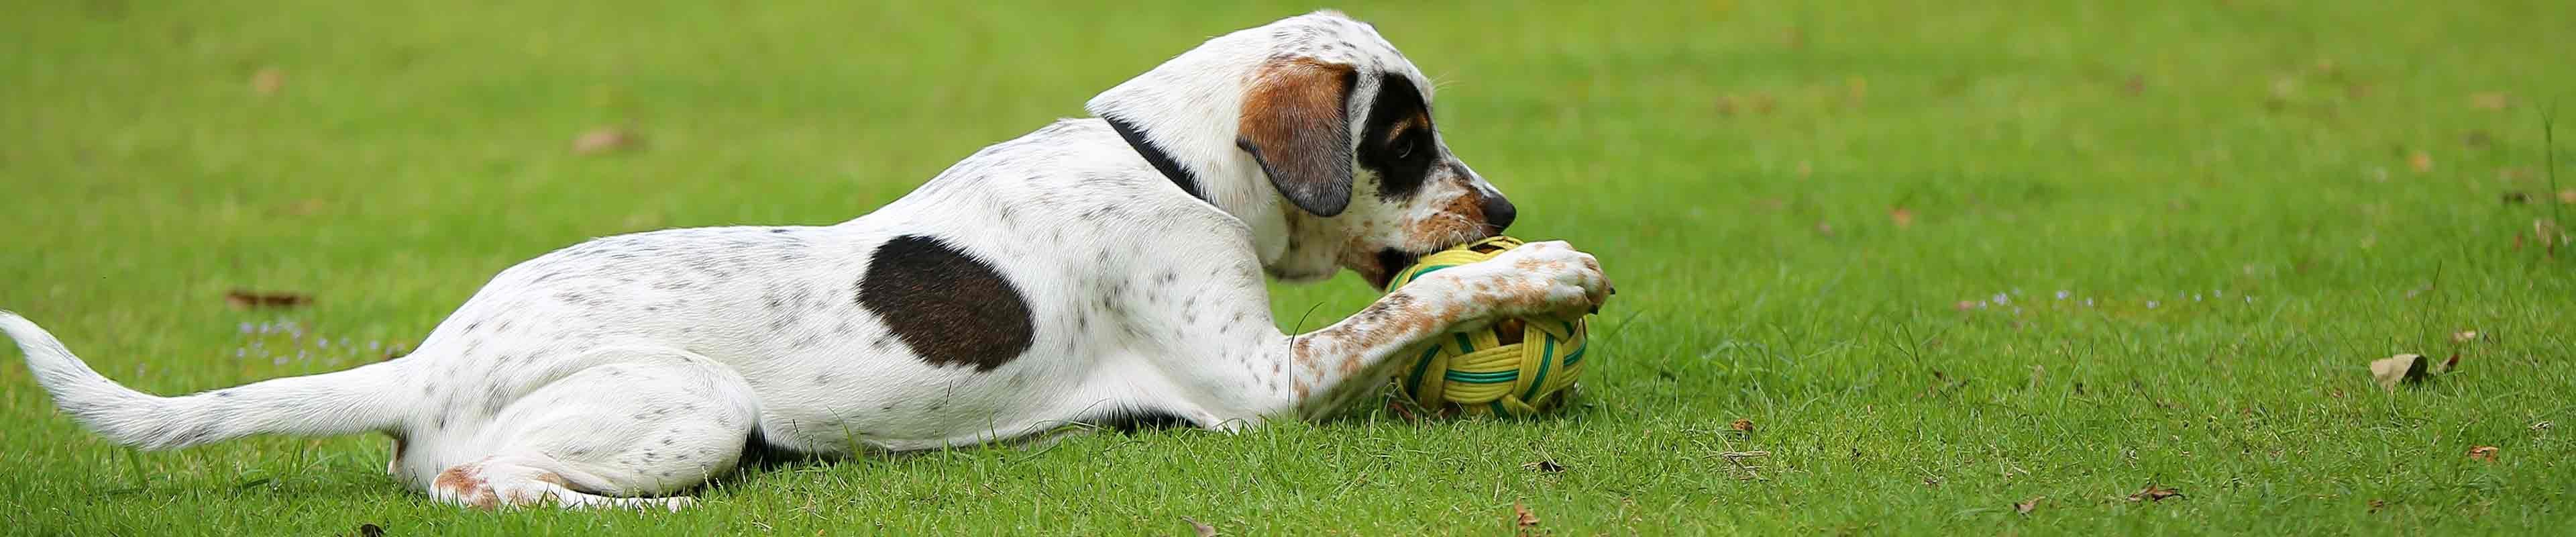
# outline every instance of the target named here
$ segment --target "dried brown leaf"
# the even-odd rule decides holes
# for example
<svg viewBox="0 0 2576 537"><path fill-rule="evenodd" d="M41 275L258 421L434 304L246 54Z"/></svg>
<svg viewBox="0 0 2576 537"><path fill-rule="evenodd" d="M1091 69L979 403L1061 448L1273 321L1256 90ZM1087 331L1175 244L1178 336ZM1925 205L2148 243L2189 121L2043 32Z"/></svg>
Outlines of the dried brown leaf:
<svg viewBox="0 0 2576 537"><path fill-rule="evenodd" d="M2482 335L2477 331L2473 330L2463 331L2452 333L2452 340L2456 343L2465 343L2477 339Z"/></svg>
<svg viewBox="0 0 2576 537"><path fill-rule="evenodd" d="M586 132L577 137L572 146L573 153L580 155L595 155L627 150L636 146L639 140L637 136L623 127L599 127Z"/></svg>
<svg viewBox="0 0 2576 537"><path fill-rule="evenodd" d="M1730 429L1741 432L1752 432L1754 428L1754 423L1748 419L1736 419L1730 423Z"/></svg>
<svg viewBox="0 0 2576 537"><path fill-rule="evenodd" d="M2128 496L2129 501L2159 501L2169 498L2185 497L2177 489L2150 484L2141 490Z"/></svg>
<svg viewBox="0 0 2576 537"><path fill-rule="evenodd" d="M2576 204L2576 189L2566 189L2558 191L2556 195L2560 203L2565 204Z"/></svg>
<svg viewBox="0 0 2576 537"><path fill-rule="evenodd" d="M1517 530L1525 532L1533 529L1541 523L1539 517L1523 504L1516 502L1513 507L1514 513L1513 523Z"/></svg>
<svg viewBox="0 0 2576 537"><path fill-rule="evenodd" d="M312 301L308 294L285 292L258 292L236 289L225 292L224 298L228 305L236 309L289 308L307 305Z"/></svg>
<svg viewBox="0 0 2576 537"><path fill-rule="evenodd" d="M2411 169L2419 173L2431 171L2434 165L2432 158L2428 153L2421 151L2415 151L2409 155L2407 159L2408 165Z"/></svg>
<svg viewBox="0 0 2576 537"><path fill-rule="evenodd" d="M2499 92L2480 92L2471 95L2471 105L2475 108L2485 110L2501 110L2507 108L2513 103L2510 94Z"/></svg>
<svg viewBox="0 0 2576 537"><path fill-rule="evenodd" d="M1191 526L1196 536L1201 537L1213 537L1219 534L1213 526L1197 521L1189 517L1182 517L1180 518Z"/></svg>
<svg viewBox="0 0 2576 537"><path fill-rule="evenodd" d="M2013 504L2015 511L2019 514L2027 515L2034 511L2045 498L2043 495L2039 497L2034 497L2026 501Z"/></svg>
<svg viewBox="0 0 2576 537"><path fill-rule="evenodd" d="M2369 512L2376 513L2385 508L2386 504L2384 500L2374 499L2367 502Z"/></svg>
<svg viewBox="0 0 2576 537"><path fill-rule="evenodd" d="M1890 210L1889 215L1895 226L1901 229L1909 227L1915 223L1915 214L1911 209L1900 207Z"/></svg>
<svg viewBox="0 0 2576 537"><path fill-rule="evenodd" d="M2492 463L2497 461L2499 448L2492 446L2475 446L2468 451L2468 457L2473 460Z"/></svg>
<svg viewBox="0 0 2576 537"><path fill-rule="evenodd" d="M2386 390L2393 391L2402 383L2419 382L2425 378L2430 365L2423 355L2415 354L2399 354L2390 357L2373 361L2370 365L2371 372L2378 384Z"/></svg>
<svg viewBox="0 0 2576 537"><path fill-rule="evenodd" d="M251 77L250 86L254 93L264 96L276 94L282 89L284 82L284 76L281 70L272 67L258 70Z"/></svg>

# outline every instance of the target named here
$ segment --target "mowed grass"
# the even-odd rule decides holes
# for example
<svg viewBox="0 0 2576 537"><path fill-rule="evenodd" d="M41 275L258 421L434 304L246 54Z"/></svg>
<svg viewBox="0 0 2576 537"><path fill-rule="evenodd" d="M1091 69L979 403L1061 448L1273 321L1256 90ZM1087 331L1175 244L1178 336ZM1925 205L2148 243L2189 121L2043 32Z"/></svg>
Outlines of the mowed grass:
<svg viewBox="0 0 2576 537"><path fill-rule="evenodd" d="M1040 449L981 448L752 469L703 492L704 506L684 513L470 511L434 504L384 476L382 437L249 439L176 452L141 453L102 442L57 413L21 365L0 366L0 498L9 534L332 535L376 523L393 535L660 534L1188 534L1193 519L1230 535L1506 534L1522 504L1549 534L2540 534L2575 526L2576 249L2542 247L2534 221L2569 223L2570 145L2547 163L2542 115L2576 89L2576 11L2551 2L1811 3L1687 3L1350 4L1442 83L1435 105L1450 145L1521 205L1518 236L1567 239L1602 258L1622 292L1599 319L1584 400L1555 418L1528 421L1412 422L1382 411L1231 436L1188 431L1087 435ZM1210 36L1312 9L1310 5L987 6L581 2L93 2L17 4L0 21L0 305L42 322L105 374L148 392L175 394L348 367L415 340L501 268L587 238L663 227L844 221L893 199L977 148L1081 112L1084 99ZM1312 329L1362 306L1375 294L1348 277L1275 293L1281 325ZM2391 394L2372 384L2364 364L2400 352L2460 357L2460 371ZM232 288L310 293L309 308L249 311L226 307ZM643 143L617 155L574 155L572 140L600 126L629 128ZM2127 498L2150 483L2184 494L2159 502Z"/></svg>

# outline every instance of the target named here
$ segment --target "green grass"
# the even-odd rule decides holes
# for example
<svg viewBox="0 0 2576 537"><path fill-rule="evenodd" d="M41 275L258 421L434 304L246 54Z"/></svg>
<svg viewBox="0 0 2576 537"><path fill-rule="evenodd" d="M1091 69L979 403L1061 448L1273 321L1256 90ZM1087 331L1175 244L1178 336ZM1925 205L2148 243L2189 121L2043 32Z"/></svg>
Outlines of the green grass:
<svg viewBox="0 0 2576 537"><path fill-rule="evenodd" d="M173 453L139 453L101 442L56 413L21 366L0 367L0 508L8 533L330 535L377 523L395 534L1185 534L1192 518L1232 535L1503 534L1518 502L1555 534L2532 534L2575 527L2576 249L2537 247L2533 222L2576 211L2552 192L2576 186L2568 145L2548 164L2541 115L2576 89L2576 11L2548 1L2100 3L1718 3L1614 5L1345 6L1376 25L1442 84L1437 105L1450 144L1522 206L1518 235L1567 239L1601 257L1623 292L1600 319L1583 403L1552 420L1414 423L1380 413L1232 436L1182 431L1080 437L1045 449L970 449L744 472L685 514L460 511L402 490L383 474L384 439L250 439ZM178 393L342 368L373 357L364 342L413 342L500 268L587 237L674 226L836 222L870 211L980 147L1080 112L1086 97L1212 35L1310 9L1304 5L963 8L620 2L88 2L25 2L0 21L0 304L42 322L109 376L154 393ZM1282 323L1317 327L1373 298L1352 278L1276 293ZM2398 352L2462 356L2461 371L2391 395L2370 383L2365 363ZM308 291L317 303L291 311L234 311L220 297L232 288ZM598 125L629 125L646 144L609 157L571 155L572 138ZM269 335L254 352L239 325L302 325L306 343ZM2124 499L2152 482L2188 495L2156 503ZM265 96L250 81L264 68L283 73L281 89ZM2500 448L2494 463L2464 455L2481 444ZM2049 498L2025 516L2012 503Z"/></svg>

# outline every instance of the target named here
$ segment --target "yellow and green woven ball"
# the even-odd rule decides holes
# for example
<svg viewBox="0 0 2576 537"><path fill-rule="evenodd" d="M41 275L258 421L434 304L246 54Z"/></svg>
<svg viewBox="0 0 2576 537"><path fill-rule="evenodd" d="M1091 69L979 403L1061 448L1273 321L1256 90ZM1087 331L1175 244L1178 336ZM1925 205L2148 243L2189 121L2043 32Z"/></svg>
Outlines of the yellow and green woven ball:
<svg viewBox="0 0 2576 537"><path fill-rule="evenodd" d="M1586 319L1579 315L1568 318L1539 317L1503 319L1487 327L1444 335L1400 355L1414 359L1395 379L1401 393L1424 408L1469 415L1532 416L1555 408L1571 397L1585 359ZM1490 259L1523 243L1511 237L1494 237L1425 256L1393 277L1387 287L1391 291L1434 271Z"/></svg>

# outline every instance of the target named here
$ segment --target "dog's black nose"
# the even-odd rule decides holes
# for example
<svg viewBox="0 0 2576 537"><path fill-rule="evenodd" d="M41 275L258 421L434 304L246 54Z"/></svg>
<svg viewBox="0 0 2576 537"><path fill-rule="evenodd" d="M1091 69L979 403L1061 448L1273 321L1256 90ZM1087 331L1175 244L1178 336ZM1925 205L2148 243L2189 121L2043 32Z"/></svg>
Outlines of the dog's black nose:
<svg viewBox="0 0 2576 537"><path fill-rule="evenodd" d="M1501 195L1488 195L1483 198L1482 211L1489 225L1495 233L1499 233L1506 229L1516 218L1516 207Z"/></svg>

